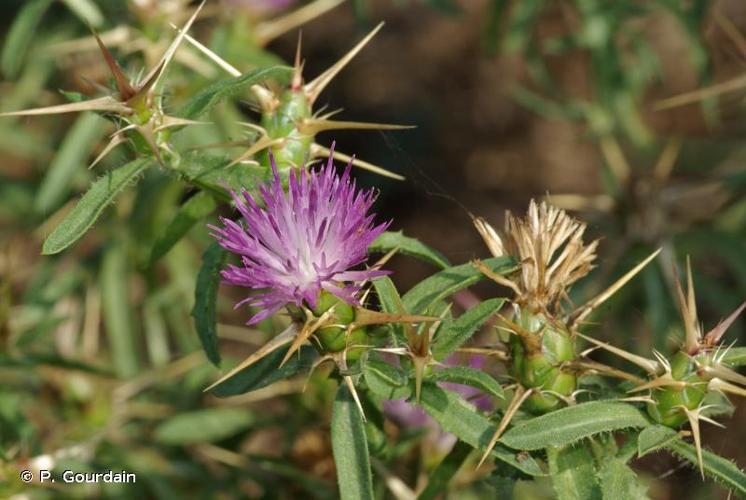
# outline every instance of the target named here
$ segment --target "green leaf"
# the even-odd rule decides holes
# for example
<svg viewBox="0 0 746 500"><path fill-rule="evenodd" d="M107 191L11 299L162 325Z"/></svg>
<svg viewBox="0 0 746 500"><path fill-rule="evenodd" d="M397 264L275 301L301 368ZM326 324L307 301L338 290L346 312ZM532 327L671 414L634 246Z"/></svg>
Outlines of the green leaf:
<svg viewBox="0 0 746 500"><path fill-rule="evenodd" d="M496 429L496 425L480 413L470 404L465 401L457 394L440 388L430 382L424 382L422 387L421 404L428 414L432 416L441 426L445 431L450 432L462 440L479 449L486 449ZM527 474L534 476L543 474L539 466L532 457L522 458L499 444L493 450L492 455L496 458Z"/></svg>
<svg viewBox="0 0 746 500"><path fill-rule="evenodd" d="M220 271L224 264L227 257L227 251L220 246L218 242L214 241L208 246L203 255L203 262L197 277L195 292L195 302L191 314L194 319L195 328L203 348L209 360L217 366L220 362L220 356L218 346L218 340L216 328L216 311L218 290L221 278Z"/></svg>
<svg viewBox="0 0 746 500"><path fill-rule="evenodd" d="M464 463L473 450L471 446L462 441L457 441L454 447L444 459L429 475L427 485L417 498L420 500L433 500L446 490L449 483Z"/></svg>
<svg viewBox="0 0 746 500"><path fill-rule="evenodd" d="M105 207L109 205L121 191L148 167L152 164L152 160L143 158L135 160L125 165L107 173L95 181L89 189L80 199L76 205L44 241L42 252L46 255L59 253L79 239L95 222Z"/></svg>
<svg viewBox="0 0 746 500"><path fill-rule="evenodd" d="M317 351L312 347L303 345L298 354L294 354L281 368L280 364L288 349L278 349L215 387L210 392L219 397L228 397L256 390L267 386L277 381L292 377L308 371L317 357Z"/></svg>
<svg viewBox="0 0 746 500"><path fill-rule="evenodd" d="M245 409L239 408L209 408L202 410L194 411L180 414L165 421L156 428L155 435L157 441L171 445L186 445L200 443L216 442L232 436L250 427L255 421L254 416Z"/></svg>
<svg viewBox="0 0 746 500"><path fill-rule="evenodd" d="M86 160L97 142L105 134L104 119L93 113L83 113L76 121L61 144L58 151L50 165L35 198L34 208L37 213L44 213L56 208L69 192L71 180L77 169L85 165Z"/></svg>
<svg viewBox="0 0 746 500"><path fill-rule="evenodd" d="M730 348L727 352L723 357L723 363L730 366L735 367L742 366L746 365L746 347L742 347L738 348Z"/></svg>
<svg viewBox="0 0 746 500"><path fill-rule="evenodd" d="M608 432L632 427L643 428L651 424L640 410L628 404L616 402L597 401L575 405L547 414L534 418L514 427L505 433L500 440L505 445L515 449L524 450L535 450L553 446L561 447L602 432Z"/></svg>
<svg viewBox="0 0 746 500"><path fill-rule="evenodd" d="M605 500L644 500L648 498L647 493L647 488L641 483L632 469L621 460L617 458L603 460L598 473L598 478L601 486L602 498Z"/></svg>
<svg viewBox="0 0 746 500"><path fill-rule="evenodd" d="M153 366L158 367L167 365L171 360L172 355L169 343L169 337L166 323L160 308L157 294L144 301L142 312L142 320L147 351L150 362Z"/></svg>
<svg viewBox="0 0 746 500"><path fill-rule="evenodd" d="M593 457L587 448L583 446L558 448L554 447L547 448L547 457L553 486L558 500L591 500L600 499L600 492L595 476L595 471Z"/></svg>
<svg viewBox="0 0 746 500"><path fill-rule="evenodd" d="M483 274L476 269L471 263L467 263L445 269L427 278L418 284L403 296L403 301L406 311L413 314L420 314L433 304L460 290L472 285L484 278ZM515 261L511 258L505 257L489 258L483 261L494 273L504 274L515 269Z"/></svg>
<svg viewBox="0 0 746 500"><path fill-rule="evenodd" d="M707 450L702 449L702 452L704 472L713 479L732 491L740 497L746 497L746 474L734 463ZM691 463L696 467L699 467L698 463L696 450L694 446L681 440L677 440L666 446L669 450Z"/></svg>
<svg viewBox="0 0 746 500"><path fill-rule="evenodd" d="M364 377L367 385L374 393L388 400L402 399L410 397L412 392L408 378L402 371L388 363L379 360L371 359L365 364Z"/></svg>
<svg viewBox="0 0 746 500"><path fill-rule="evenodd" d="M422 243L417 239L405 236L401 231L397 232L388 231L381 234L369 247L369 252L378 252L385 253L395 248L398 248L398 252L406 255L414 257L437 266L444 269L450 266L449 261L439 252Z"/></svg>
<svg viewBox="0 0 746 500"><path fill-rule="evenodd" d="M433 341L432 350L434 355L438 360L442 360L462 346L488 319L502 307L505 299L499 298L494 298L482 302L465 312L456 319L448 319L444 320Z"/></svg>
<svg viewBox="0 0 746 500"><path fill-rule="evenodd" d="M637 445L638 455L640 457L664 447L672 441L678 438L678 434L675 430L663 425L654 425L642 430L637 438Z"/></svg>
<svg viewBox="0 0 746 500"><path fill-rule="evenodd" d="M194 224L201 220L212 212L217 206L213 196L207 192L201 191L190 198L180 207L170 222L155 242L152 249L150 257L150 263L152 264L164 255L192 228Z"/></svg>
<svg viewBox="0 0 746 500"><path fill-rule="evenodd" d="M73 13L80 19L89 25L95 28L99 28L103 24L104 20L103 14L97 5L91 0L62 0Z"/></svg>
<svg viewBox="0 0 746 500"><path fill-rule="evenodd" d="M291 68L279 66L275 66L267 68L259 68L237 77L221 80L209 85L190 98L177 115L188 119L196 119L208 112L222 100L238 93L250 86L268 79L286 79L293 73Z"/></svg>
<svg viewBox="0 0 746 500"><path fill-rule="evenodd" d="M21 9L12 24L8 32L0 58L0 67L6 78L10 79L16 76L30 44L35 37L37 28L43 15L51 3L51 0L28 0Z"/></svg>
<svg viewBox="0 0 746 500"><path fill-rule="evenodd" d="M480 370L468 367L460 366L454 366L434 371L428 377L429 380L440 382L447 382L465 385L474 387L486 393L502 399L504 398L504 391L498 382L492 377L486 373Z"/></svg>
<svg viewBox="0 0 746 500"><path fill-rule="evenodd" d="M121 378L130 378L139 372L139 365L133 320L134 316L129 299L129 277L126 248L118 240L113 242L106 248L103 258L100 271L100 282L104 325L109 342L112 360L116 374Z"/></svg>
<svg viewBox="0 0 746 500"><path fill-rule="evenodd" d="M403 305L402 300L394 283L388 276L383 276L372 280L382 311L384 312L396 314L403 312ZM396 337L397 343L406 343L404 327L401 323L395 323L391 325Z"/></svg>
<svg viewBox="0 0 746 500"><path fill-rule="evenodd" d="M333 453L335 462L341 500L373 500L372 479L367 441L361 414L355 403L352 395L346 385L342 384L339 388L332 409L331 432Z"/></svg>
<svg viewBox="0 0 746 500"><path fill-rule="evenodd" d="M480 449L486 449L496 429L494 424L456 393L445 390L430 382L424 382L422 387L421 404L428 414L436 420L445 431L449 432L474 447ZM497 443L492 452L492 456L531 476L545 475L532 457L523 458Z"/></svg>
<svg viewBox="0 0 746 500"><path fill-rule="evenodd" d="M433 382L426 380L423 382L420 404L431 417L440 424L443 429L475 448L486 449L497 426L457 394L440 388ZM385 399L404 399L411 398L414 392L414 384L398 369L390 365L383 367L386 363L369 361L364 368L364 376L370 390L378 396ZM494 457L531 476L543 475L542 470L532 457L520 458L517 454L498 443L492 451Z"/></svg>
<svg viewBox="0 0 746 500"><path fill-rule="evenodd" d="M241 163L229 166L233 161L226 157L212 155L200 152L195 152L183 156L179 165L179 173L184 180L211 192L225 201L232 201L225 187L238 192L242 189L246 189L250 193L255 192L259 186L269 180L270 171L265 167L258 165L248 165Z"/></svg>

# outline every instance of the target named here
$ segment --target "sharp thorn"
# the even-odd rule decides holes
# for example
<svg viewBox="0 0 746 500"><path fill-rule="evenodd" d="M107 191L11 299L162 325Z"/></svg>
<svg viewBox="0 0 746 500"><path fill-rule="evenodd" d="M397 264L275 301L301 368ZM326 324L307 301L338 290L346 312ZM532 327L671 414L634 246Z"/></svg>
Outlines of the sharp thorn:
<svg viewBox="0 0 746 500"><path fill-rule="evenodd" d="M330 156L339 161L351 163L352 165L377 174L397 180L403 180L406 179L402 176L389 171L383 168L345 154L336 150L332 151L328 148L322 146L318 144L314 143L311 150L311 154L316 157L326 157Z"/></svg>
<svg viewBox="0 0 746 500"><path fill-rule="evenodd" d="M282 140L283 139L272 139L266 136L262 137L253 144L243 153L237 158L232 161L226 168L232 167L233 166L248 159L255 154L264 149L268 148Z"/></svg>
<svg viewBox="0 0 746 500"><path fill-rule="evenodd" d="M725 393L725 392L744 397L746 397L746 389L730 383L718 378L712 378L708 384L708 390L716 391L718 392Z"/></svg>
<svg viewBox="0 0 746 500"><path fill-rule="evenodd" d="M722 337L728 329L743 311L746 307L746 301L744 301L738 308L725 319L723 320L705 335L704 339L706 344L709 346L717 345Z"/></svg>
<svg viewBox="0 0 746 500"><path fill-rule="evenodd" d="M377 123L372 123L348 121L339 121L323 119L304 119L297 124L298 130L305 134L314 135L320 132L331 130L353 130L401 130L414 128L413 126Z"/></svg>
<svg viewBox="0 0 746 500"><path fill-rule="evenodd" d="M331 318L334 313L334 306L333 306L317 318L311 319L307 319L301 330L295 337L291 345L279 366L282 367L291 358L293 354L299 350L303 343L307 340L323 325ZM314 318L311 314L307 313L306 318Z"/></svg>
<svg viewBox="0 0 746 500"><path fill-rule="evenodd" d="M206 392L212 389L226 380L232 377L237 373L252 365L269 354L281 347L291 342L297 332L297 326L291 325L284 331L259 348L242 362L204 390Z"/></svg>
<svg viewBox="0 0 746 500"><path fill-rule="evenodd" d="M586 317L597 307L603 303L636 275L651 261L660 253L661 249L658 249L628 272L605 290L594 298L590 300L584 305L575 311L569 318L568 324L573 325L581 321Z"/></svg>
<svg viewBox="0 0 746 500"><path fill-rule="evenodd" d="M136 94L136 90L130 83L127 77L111 53L96 32L91 28L92 32L97 44L112 75L114 77L117 88L122 100L126 101Z"/></svg>
<svg viewBox="0 0 746 500"><path fill-rule="evenodd" d="M501 420L495 433L489 443L476 468L479 469L490 454L494 448L502 434L509 424L515 414L528 397L532 394L533 389L525 390L522 386L518 385L506 411Z"/></svg>
<svg viewBox="0 0 746 500"><path fill-rule="evenodd" d="M254 33L258 46L264 46L274 39L320 16L326 12L343 3L345 0L316 0L316 1L306 5L288 14L272 20L263 22L256 26Z"/></svg>
<svg viewBox="0 0 746 500"><path fill-rule="evenodd" d="M127 141L121 136L115 134L101 152L88 167L88 169L92 169L111 151L117 146Z"/></svg>
<svg viewBox="0 0 746 500"><path fill-rule="evenodd" d="M358 409L360 411L361 417L364 422L367 421L362 405L352 379L350 376L344 376L344 381L352 395Z"/></svg>
<svg viewBox="0 0 746 500"><path fill-rule="evenodd" d="M239 77L242 73L236 68L222 58L217 54L204 45L189 34L184 34L184 39L200 52L222 69L233 77ZM181 34L181 30L171 22L171 27Z"/></svg>
<svg viewBox="0 0 746 500"><path fill-rule="evenodd" d="M513 290L516 294L520 295L521 293L520 288L514 282L503 276L494 272L479 259L472 260L472 266L478 270L484 275L488 278L497 283L503 286L505 286Z"/></svg>
<svg viewBox="0 0 746 500"><path fill-rule="evenodd" d="M616 355L625 359L642 368L651 374L657 374L661 367L657 361L642 357L628 352L609 344L596 340L577 331L577 335L586 340Z"/></svg>
<svg viewBox="0 0 746 500"><path fill-rule="evenodd" d="M141 94L156 86L160 78L171 61L176 51L181 43L205 4L206 0L202 0L183 27L177 31L177 35L164 53L160 61L155 66L147 76L143 79L144 83L137 88L137 93Z"/></svg>
<svg viewBox="0 0 746 500"><path fill-rule="evenodd" d="M87 111L111 112L123 115L129 115L133 111L128 107L117 100L110 96L106 96L100 98L79 102L69 103L58 105L11 112L0 113L0 117L27 116L32 116Z"/></svg>
<svg viewBox="0 0 746 500"><path fill-rule="evenodd" d="M308 97L309 102L313 103L318 97L324 89L341 70L363 49L378 32L382 28L384 23L381 23L375 28L344 56L328 69L312 81L305 85L304 89Z"/></svg>

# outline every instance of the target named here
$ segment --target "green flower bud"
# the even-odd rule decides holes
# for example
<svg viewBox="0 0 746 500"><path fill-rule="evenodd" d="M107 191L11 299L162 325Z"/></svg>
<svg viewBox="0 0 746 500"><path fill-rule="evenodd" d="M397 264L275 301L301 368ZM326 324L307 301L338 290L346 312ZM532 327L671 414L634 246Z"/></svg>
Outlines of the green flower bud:
<svg viewBox="0 0 746 500"><path fill-rule="evenodd" d="M274 110L263 113L261 121L262 127L266 130L269 137L275 139L286 139L283 143L270 148L279 171L284 172L291 168L304 165L310 155L310 150L313 139L313 135L303 133L298 128L297 124L312 116L311 104L303 91L288 89L279 95L279 104ZM260 161L269 168L269 151L265 150L262 154Z"/></svg>
<svg viewBox="0 0 746 500"><path fill-rule="evenodd" d="M689 421L683 408L694 410L700 406L706 394L707 382L698 373L697 362L684 352L678 352L671 360L671 376L674 380L688 383L683 387L676 387L666 386L653 390L651 397L656 402L647 404L648 414L657 422L675 429Z"/></svg>
<svg viewBox="0 0 746 500"><path fill-rule="evenodd" d="M355 312L354 307L329 292L322 291L313 312L318 318L334 306L334 312L332 318L333 326L326 326L318 329L314 334L323 353L334 353L343 351L349 345L363 345L368 343L368 335L365 327L360 327L347 334L347 326L355 320ZM358 361L365 348L350 349L347 353L348 362Z"/></svg>
<svg viewBox="0 0 746 500"><path fill-rule="evenodd" d="M536 389L537 392L528 397L523 407L534 413L544 413L556 408L563 401L559 396L569 397L577 388L577 378L575 374L564 370L561 365L575 358L574 342L570 332L548 321L543 314L522 311L519 317L519 326L532 334L532 339L514 335L510 342L512 357L511 373L524 387ZM558 394L550 394L540 391L547 391Z"/></svg>

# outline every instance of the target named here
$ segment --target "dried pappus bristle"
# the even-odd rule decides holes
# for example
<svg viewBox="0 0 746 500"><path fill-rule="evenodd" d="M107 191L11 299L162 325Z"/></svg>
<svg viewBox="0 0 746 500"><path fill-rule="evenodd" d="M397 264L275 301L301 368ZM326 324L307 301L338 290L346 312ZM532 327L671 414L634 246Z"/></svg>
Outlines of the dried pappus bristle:
<svg viewBox="0 0 746 500"><path fill-rule="evenodd" d="M532 200L525 218L519 218L508 212L504 231L498 237L495 231L481 220L477 223L477 227L493 253L496 248L502 248L502 255L511 255L521 262L520 277L512 279L520 290L517 300L543 308L554 307L573 283L588 273L593 267L593 262L596 256L597 240L585 246L582 238L587 225L569 216L565 211L542 202L538 205Z"/></svg>

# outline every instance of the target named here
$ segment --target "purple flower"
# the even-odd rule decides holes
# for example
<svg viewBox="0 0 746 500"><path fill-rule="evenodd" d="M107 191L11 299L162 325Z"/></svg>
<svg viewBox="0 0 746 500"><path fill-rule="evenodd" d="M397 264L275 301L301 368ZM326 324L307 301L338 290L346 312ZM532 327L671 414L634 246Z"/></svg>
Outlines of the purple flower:
<svg viewBox="0 0 746 500"><path fill-rule="evenodd" d="M246 324L255 324L288 304L315 306L322 289L354 305L359 304L356 296L361 287L360 282L386 273L382 270L352 270L367 260L367 247L388 227L389 222L374 226L374 214L367 214L377 195L373 190L356 190L355 181L350 179L350 163L340 177L336 172L331 159L317 171L292 171L289 177L288 192L284 191L275 163L271 157L273 180L260 188L260 196L250 194L242 188L240 195L231 191L237 209L243 217L243 223L220 217L222 227L208 226L221 246L241 257L242 266L230 265L220 272L225 283L258 291L236 304L236 308L246 303L261 309Z"/></svg>

